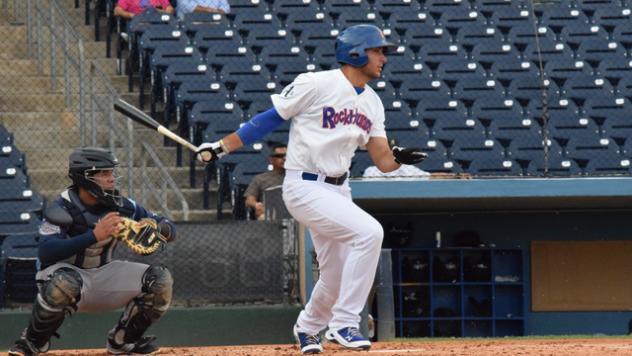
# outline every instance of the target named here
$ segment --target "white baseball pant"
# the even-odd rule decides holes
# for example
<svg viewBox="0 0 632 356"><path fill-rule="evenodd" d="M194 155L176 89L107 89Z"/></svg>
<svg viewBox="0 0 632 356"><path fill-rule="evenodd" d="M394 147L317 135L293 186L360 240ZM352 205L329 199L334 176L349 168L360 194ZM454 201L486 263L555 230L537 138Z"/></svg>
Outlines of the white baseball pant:
<svg viewBox="0 0 632 356"><path fill-rule="evenodd" d="M339 186L323 182L325 176L319 175L317 181L303 180L301 171L287 170L283 185L283 198L288 210L295 219L309 228L320 269L320 277L313 290L309 301L299 316L297 322L300 331L310 334L316 334L328 326L332 329L347 327L359 327L360 314L366 302L374 280L383 238L383 229L379 222L352 202L348 181Z"/></svg>

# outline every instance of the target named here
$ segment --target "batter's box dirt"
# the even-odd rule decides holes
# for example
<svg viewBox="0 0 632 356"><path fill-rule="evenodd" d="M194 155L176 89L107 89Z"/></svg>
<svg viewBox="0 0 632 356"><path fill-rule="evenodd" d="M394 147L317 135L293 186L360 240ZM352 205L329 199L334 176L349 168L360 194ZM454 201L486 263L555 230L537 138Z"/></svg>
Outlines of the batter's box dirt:
<svg viewBox="0 0 632 356"><path fill-rule="evenodd" d="M632 339L626 338L526 338L512 338L510 339L454 339L444 340L428 339L409 341L380 342L374 343L370 351L349 351L330 343L325 345L323 355L349 356L376 355L407 356L412 355L435 356L512 356L516 355L525 356L537 355L548 356L589 356L632 355ZM196 347L163 347L156 355L201 356L272 356L301 355L295 345L249 345L245 346ZM76 355L97 356L104 356L108 354L103 350L56 350L48 355L63 356Z"/></svg>

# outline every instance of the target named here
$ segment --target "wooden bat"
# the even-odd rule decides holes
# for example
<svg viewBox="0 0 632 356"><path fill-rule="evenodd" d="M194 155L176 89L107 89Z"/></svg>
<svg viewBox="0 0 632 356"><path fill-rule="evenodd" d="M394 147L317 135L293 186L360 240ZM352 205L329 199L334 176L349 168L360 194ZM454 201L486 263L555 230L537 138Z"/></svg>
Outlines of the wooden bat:
<svg viewBox="0 0 632 356"><path fill-rule="evenodd" d="M114 101L114 109L134 121L148 128L157 130L159 134L167 137L194 152L197 152L198 148L194 145L185 139L163 126L144 112L127 102L119 98ZM201 153L203 160L210 160L211 156L211 152L205 151Z"/></svg>

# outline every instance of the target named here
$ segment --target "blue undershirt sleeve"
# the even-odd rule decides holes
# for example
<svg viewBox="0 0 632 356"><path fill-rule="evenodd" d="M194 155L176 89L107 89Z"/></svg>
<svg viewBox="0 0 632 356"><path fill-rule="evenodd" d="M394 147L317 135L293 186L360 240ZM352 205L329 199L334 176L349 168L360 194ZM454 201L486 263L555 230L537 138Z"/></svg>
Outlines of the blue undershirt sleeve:
<svg viewBox="0 0 632 356"><path fill-rule="evenodd" d="M259 140L279 126L285 121L278 113L274 107L257 115L247 122L237 130L237 134L245 145L251 144Z"/></svg>
<svg viewBox="0 0 632 356"><path fill-rule="evenodd" d="M38 247L38 256L40 261L45 264L52 264L70 257L81 252L91 245L97 242L92 230L88 230L88 231L80 235L75 236L71 238L63 238L60 234L48 235L40 235L40 239Z"/></svg>

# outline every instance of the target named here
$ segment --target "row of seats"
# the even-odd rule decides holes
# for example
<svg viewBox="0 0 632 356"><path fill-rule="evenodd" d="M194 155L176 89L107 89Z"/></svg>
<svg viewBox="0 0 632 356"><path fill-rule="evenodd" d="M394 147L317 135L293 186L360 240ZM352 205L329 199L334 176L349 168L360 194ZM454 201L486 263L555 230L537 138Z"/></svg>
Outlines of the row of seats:
<svg viewBox="0 0 632 356"><path fill-rule="evenodd" d="M43 209L45 203L43 197L31 188L24 154L15 147L12 134L2 125L0 125L0 306L5 305L5 299L17 302L29 302L33 300L36 290L34 281L36 268L37 243L36 239Z"/></svg>

